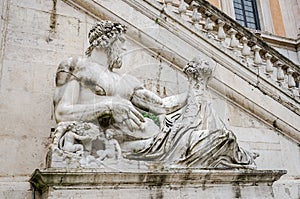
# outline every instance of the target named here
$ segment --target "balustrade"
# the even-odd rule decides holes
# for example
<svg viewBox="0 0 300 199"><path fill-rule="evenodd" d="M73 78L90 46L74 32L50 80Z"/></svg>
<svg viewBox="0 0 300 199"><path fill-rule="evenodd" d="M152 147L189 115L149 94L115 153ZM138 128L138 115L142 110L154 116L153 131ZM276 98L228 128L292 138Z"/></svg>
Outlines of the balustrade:
<svg viewBox="0 0 300 199"><path fill-rule="evenodd" d="M273 64L271 61L272 55L268 53L266 53L265 56L266 60L266 64L265 73L268 75L272 75L273 71L274 71Z"/></svg>
<svg viewBox="0 0 300 199"><path fill-rule="evenodd" d="M226 32L225 34L224 28L225 22L220 19L217 20L218 28L218 33L217 37L218 36L217 38L221 41L224 41L226 37Z"/></svg>
<svg viewBox="0 0 300 199"><path fill-rule="evenodd" d="M181 17L185 14L187 9L185 4L184 0L180 0L180 5L179 3L178 11Z"/></svg>
<svg viewBox="0 0 300 199"><path fill-rule="evenodd" d="M241 42L243 46L242 51L242 55L246 57L250 56L251 54L251 49L248 45L248 39L246 37L242 37L241 40Z"/></svg>
<svg viewBox="0 0 300 199"><path fill-rule="evenodd" d="M230 34L231 41L230 39L230 45L229 45L232 49L236 49L238 47L239 43L239 42L236 37L237 31L232 28L229 28L231 29L227 32Z"/></svg>
<svg viewBox="0 0 300 199"><path fill-rule="evenodd" d="M258 46L256 45L252 47L252 49L254 52L254 63L255 65L253 66L260 66L262 63L262 59L259 52L260 52L261 48Z"/></svg>
<svg viewBox="0 0 300 199"><path fill-rule="evenodd" d="M294 88L296 85L293 75L294 71L290 68L287 69L288 81L288 87L290 88Z"/></svg>
<svg viewBox="0 0 300 199"><path fill-rule="evenodd" d="M191 16L192 24L196 27L194 28L201 29L202 29L202 26L200 25L200 21L202 18L202 17L201 13L198 12L199 6L200 8L199 4L194 1L191 3L191 7L193 11L192 14L192 18Z"/></svg>
<svg viewBox="0 0 300 199"><path fill-rule="evenodd" d="M210 42L215 41L221 43L229 41L227 45L221 45L224 51L228 50L228 54L234 52L235 55L240 55L244 58L241 64L251 65L254 67L261 67L259 75L263 77L268 77L268 81L277 82L281 88L295 91L298 87L297 96L300 96L300 68L284 57L275 50L271 48L265 49L265 44L254 34L245 29L231 19L219 13L214 9L207 5L208 3L201 0L187 1L189 0L179 0L177 3L177 8L178 10L173 13L179 14L182 19L183 14L187 18L186 22L192 24L197 30L202 30L200 34L211 39ZM165 7L170 8L173 1L171 0L164 0ZM176 6L171 9L176 10ZM204 23L204 27L202 27L202 22ZM186 1L189 5L187 8ZM277 71L273 71L275 67ZM189 12L186 11L189 9Z"/></svg>
<svg viewBox="0 0 300 199"><path fill-rule="evenodd" d="M164 3L167 8L170 8L172 5L173 0L164 0Z"/></svg>
<svg viewBox="0 0 300 199"><path fill-rule="evenodd" d="M206 17L205 18L205 28L204 26L205 30L210 31L212 31L214 26L214 22L212 21L210 17L212 16L210 12L206 11L204 12L206 13L204 13Z"/></svg>
<svg viewBox="0 0 300 199"><path fill-rule="evenodd" d="M282 67L283 67L283 63L281 61L277 61L277 63L276 61L274 65L277 69L277 77L276 75L277 79L277 82L281 83L280 84L280 86L282 82L283 84L284 78L284 73Z"/></svg>

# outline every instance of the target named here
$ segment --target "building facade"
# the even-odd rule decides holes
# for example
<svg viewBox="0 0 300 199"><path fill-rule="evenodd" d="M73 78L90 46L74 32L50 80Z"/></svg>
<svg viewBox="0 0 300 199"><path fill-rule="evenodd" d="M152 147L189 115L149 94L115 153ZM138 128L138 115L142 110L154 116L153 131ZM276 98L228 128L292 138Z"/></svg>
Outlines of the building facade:
<svg viewBox="0 0 300 199"><path fill-rule="evenodd" d="M185 89L184 78L181 70L187 62L196 56L200 56L216 66L215 75L209 86L213 106L220 117L235 134L242 146L260 154L256 162L258 170L287 170L287 174L271 186L273 193L267 197L296 199L300 197L300 122L300 100L299 96L300 68L299 36L300 20L300 2L296 0L285 1L281 0L229 0L191 1L121 0L117 1L59 0L5 0L0 3L0 40L1 44L0 59L0 113L1 117L0 144L0 198L34 198L29 180L34 170L46 168L46 157L51 141L50 135L54 132L56 125L53 114L53 95L55 88L55 75L58 63L72 56L83 56L88 45L87 36L89 30L97 20L107 19L124 23L128 28L127 36L129 53L124 56L126 65L131 66L122 68L122 72L132 74L143 81L145 87L161 96L181 93ZM53 197L83 197L78 190L69 195L63 192L53 193ZM182 198L197 198L201 192L190 193L185 190ZM236 198L251 198L251 192L244 191ZM115 196L111 190L106 191L107 197ZM152 193L143 192L145 198L151 198ZM165 198L172 197L164 193ZM95 197L105 197L100 194Z"/></svg>
<svg viewBox="0 0 300 199"><path fill-rule="evenodd" d="M281 53L299 65L299 6L299 1L296 0L287 2L279 0L262 1L258 0L254 1L232 1L230 0L220 1L214 0L216 1L208 1L217 8L221 10L229 16L234 19L243 18L243 21L245 16L250 14L250 20L252 20L251 17L252 17L250 13L253 12L253 21L255 25L251 27L246 25L247 24L242 24L243 26L248 27L254 32L257 30L257 34L261 37L269 44L276 49ZM245 11L245 9L251 10L249 12ZM238 13L242 12L243 17Z"/></svg>

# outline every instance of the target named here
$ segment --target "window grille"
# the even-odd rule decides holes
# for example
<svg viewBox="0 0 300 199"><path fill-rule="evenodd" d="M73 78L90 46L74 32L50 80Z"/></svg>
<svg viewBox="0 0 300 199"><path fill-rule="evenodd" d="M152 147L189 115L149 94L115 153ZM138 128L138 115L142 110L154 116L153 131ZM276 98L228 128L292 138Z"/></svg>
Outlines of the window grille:
<svg viewBox="0 0 300 199"><path fill-rule="evenodd" d="M233 0L236 19L236 20L240 25L253 29L260 30L260 26L259 21L257 8L256 1L254 0Z"/></svg>

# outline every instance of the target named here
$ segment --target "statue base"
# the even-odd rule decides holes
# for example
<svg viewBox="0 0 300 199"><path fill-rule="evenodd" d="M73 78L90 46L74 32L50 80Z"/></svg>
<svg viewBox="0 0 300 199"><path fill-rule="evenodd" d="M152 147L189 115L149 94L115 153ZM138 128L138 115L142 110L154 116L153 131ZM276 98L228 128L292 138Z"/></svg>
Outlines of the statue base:
<svg viewBox="0 0 300 199"><path fill-rule="evenodd" d="M184 198L220 198L224 199L241 198L274 198L273 187L273 182L277 181L283 174L287 174L285 170L215 170L193 169L179 169L157 170L146 172L130 172L102 171L95 169L60 169L48 168L44 170L35 170L29 181L32 185L36 198L60 199L71 198L106 198L110 199L115 198Z"/></svg>

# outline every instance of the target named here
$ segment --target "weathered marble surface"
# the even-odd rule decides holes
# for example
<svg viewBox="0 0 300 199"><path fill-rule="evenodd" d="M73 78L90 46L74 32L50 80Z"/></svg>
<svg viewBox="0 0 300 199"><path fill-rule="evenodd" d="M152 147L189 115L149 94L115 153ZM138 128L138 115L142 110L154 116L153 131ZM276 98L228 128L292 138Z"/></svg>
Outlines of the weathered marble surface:
<svg viewBox="0 0 300 199"><path fill-rule="evenodd" d="M90 31L88 35L90 45L87 50L85 58L71 58L61 62L57 70L56 79L57 86L54 99L55 116L59 126L53 134L53 143L49 155L49 167L71 167L94 168L111 165L106 160L111 159L116 162L116 169L123 170L130 168L139 169L142 164L146 169L156 165L162 168L177 167L186 168L190 167L201 168L256 168L254 160L257 154L246 151L239 147L235 136L218 117L210 105L210 100L205 96L208 81L212 77L213 67L210 63L199 58L195 58L186 65L183 71L186 75L189 85L185 92L177 95L162 98L154 93L146 89L139 80L132 76L113 71L122 67L122 59L121 54L124 47L126 27L118 23L107 21L99 21Z"/></svg>
<svg viewBox="0 0 300 199"><path fill-rule="evenodd" d="M108 171L104 172L96 169L86 169L83 171L76 169L48 169L46 170L36 170L31 177L30 181L36 189L36 194L43 197L60 199L65 197L70 198L74 197L91 198L185 198L223 198L227 199L236 198L254 198L259 199L261 198L268 199L274 198L272 183L277 180L287 171L277 170L254 170L203 170L187 169L155 170L144 172L116 172Z"/></svg>
<svg viewBox="0 0 300 199"><path fill-rule="evenodd" d="M27 182L29 176L35 168L44 168L50 130L55 127L55 122L51 116L52 112L52 98L54 87L54 75L59 61L65 59L71 55L82 55L87 45L86 38L87 32L95 20L103 18L124 20L131 24L131 31L126 34L130 39L128 48L132 53L126 57L131 63L152 63L159 64L159 60L162 56L162 76L156 76L159 67L147 66L136 68L134 72L130 67L122 67L121 70L128 71L149 83L148 89L156 90L156 78L166 81L169 89L168 82L172 82L172 88L182 88L182 81L177 82L177 76L182 77L178 69L199 52L213 57L220 66L216 76L208 87L213 99L213 106L229 127L236 134L240 144L246 148L260 152L260 157L255 160L259 169L287 169L291 180L279 181L279 186L283 196L277 198L297 198L299 194L299 183L293 179L299 179L299 145L287 138L291 131L283 128L277 132L277 126L272 127L272 121L280 122L284 121L281 127L293 126L297 130L298 116L294 113L286 109L283 104L272 99L256 86L268 86L272 89L275 84L268 84L264 81L256 81L257 74L253 74L254 79L247 79L244 66L234 61L230 53L216 47L209 42L205 47L205 38L198 37L196 32L186 34L182 31L177 32L172 29L168 29L155 23L153 18L147 18L152 10L148 3L154 1L139 1L144 7L132 8L121 0L118 5L113 0L101 1L101 7L94 1L73 0L67 1L3 0L0 5L3 14L1 30L4 38L2 48L4 55L1 60L2 73L1 78L1 138L0 145L1 157L0 180L0 198L27 198L18 194L24 191L31 199L30 186ZM166 25L182 30L189 25L185 22L179 23L168 18ZM270 111L274 117L265 117L264 112L258 112L260 107ZM275 87L272 93L282 99L289 98L278 91ZM164 46L169 50L169 57L161 53ZM177 67L170 66L169 62L165 63L166 59L171 62L174 58ZM49 33L49 23L57 25ZM95 7L79 7L84 5L94 3ZM159 49L151 53L147 52L147 48ZM223 88L213 83L223 84L228 86ZM50 17L57 15L56 19L49 21ZM178 59L178 54L183 58L184 63ZM158 82L163 86L165 81ZM71 7L67 2L74 3ZM57 1L56 7L52 4ZM215 94L216 88L220 88ZM137 66L132 64L128 66Z"/></svg>

